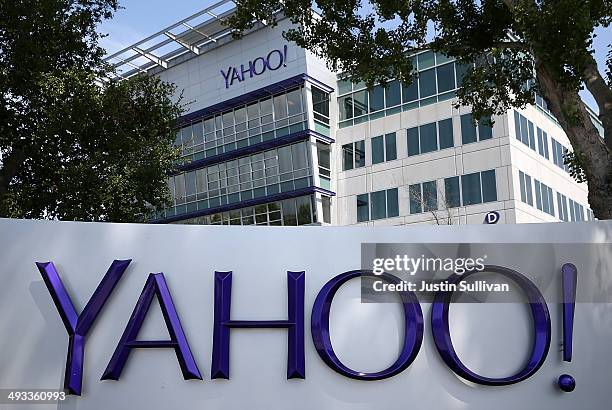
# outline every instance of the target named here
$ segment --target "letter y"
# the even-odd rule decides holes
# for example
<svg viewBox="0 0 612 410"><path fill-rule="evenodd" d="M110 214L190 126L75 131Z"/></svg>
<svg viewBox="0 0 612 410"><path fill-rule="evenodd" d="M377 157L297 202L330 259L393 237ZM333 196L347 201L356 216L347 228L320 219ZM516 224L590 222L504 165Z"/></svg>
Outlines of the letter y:
<svg viewBox="0 0 612 410"><path fill-rule="evenodd" d="M132 260L114 260L107 272L88 302L79 316L76 311L71 299L60 278L53 262L36 263L39 270L55 304L69 336L69 343L65 373L64 386L70 394L81 395L84 358L85 339L87 334L114 288Z"/></svg>

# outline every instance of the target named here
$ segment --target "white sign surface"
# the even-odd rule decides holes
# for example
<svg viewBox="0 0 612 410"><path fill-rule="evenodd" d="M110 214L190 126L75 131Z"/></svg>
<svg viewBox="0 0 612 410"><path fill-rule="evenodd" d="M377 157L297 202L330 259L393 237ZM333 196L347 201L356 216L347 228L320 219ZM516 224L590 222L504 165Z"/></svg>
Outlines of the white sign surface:
<svg viewBox="0 0 612 410"><path fill-rule="evenodd" d="M560 344L562 339L561 306L549 303L553 340L543 367L529 379L510 386L494 387L471 384L457 377L440 358L431 336L430 305L422 303L426 331L419 354L410 367L394 377L378 381L361 381L347 378L329 368L315 351L310 330L310 315L316 295L326 282L345 271L360 269L362 243L455 243L459 242L540 243L612 243L612 224L606 223L374 228L264 228L72 223L0 220L0 389L61 389L63 381L69 337L35 262L53 262L79 314L114 259L133 259L86 337L82 395L54 405L41 405L34 408L83 409L335 409L508 409L609 409L612 381L612 304L577 303L575 315L572 362L563 362ZM504 377L520 368L527 357L533 335L529 310L522 304L456 304L450 310L452 342L464 363L474 371L490 377ZM402 342L403 318L399 303L361 304L359 279L351 281L338 290L331 309L330 330L335 351L346 366L364 372L380 371L395 361ZM204 380L184 380L173 349L133 349L119 381L100 379L122 335L147 278L151 273L163 272L190 347ZM231 319L236 320L287 320L287 271L305 271L305 379L287 379L287 329L231 329L230 380L211 379L214 281L214 271L233 271ZM138 340L163 340L169 338L160 309L154 300ZM557 378L566 372L576 378L576 390L566 394L557 387ZM6 405L2 408L31 408Z"/></svg>

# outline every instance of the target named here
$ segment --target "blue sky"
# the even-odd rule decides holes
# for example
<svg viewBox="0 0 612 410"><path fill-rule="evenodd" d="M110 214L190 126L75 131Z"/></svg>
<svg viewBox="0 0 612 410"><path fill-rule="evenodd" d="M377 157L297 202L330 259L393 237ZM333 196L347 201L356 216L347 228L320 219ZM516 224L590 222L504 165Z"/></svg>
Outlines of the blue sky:
<svg viewBox="0 0 612 410"><path fill-rule="evenodd" d="M122 49L174 23L203 9L217 0L177 0L173 1L163 0L121 0L121 4L123 8L117 12L112 20L104 22L100 28L100 32L109 34L109 36L103 39L101 44L109 54ZM597 30L598 35L594 43L597 58L600 68L604 67L608 46L612 41L612 28ZM583 99L592 107L596 107L592 98L588 93L582 93Z"/></svg>

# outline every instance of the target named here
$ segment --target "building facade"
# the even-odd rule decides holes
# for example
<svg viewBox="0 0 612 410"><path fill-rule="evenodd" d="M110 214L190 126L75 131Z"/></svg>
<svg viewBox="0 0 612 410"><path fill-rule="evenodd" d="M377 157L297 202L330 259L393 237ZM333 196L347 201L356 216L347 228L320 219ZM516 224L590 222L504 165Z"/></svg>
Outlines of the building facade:
<svg viewBox="0 0 612 410"><path fill-rule="evenodd" d="M445 56L428 51L413 56L419 79L408 85L395 81L368 89L365 84L353 83L327 68L323 61L281 37L291 22L281 19L275 28L262 21L238 40L221 21L232 12L231 2L222 1L108 58L123 78L133 75L154 75L177 86L177 92L188 111L181 120L175 144L181 148L181 160L176 174L168 179L174 205L155 214L152 222L167 223L248 225L403 225L416 223L459 224L483 223L486 214L496 210L502 223L521 223L593 220L593 215L588 206L586 185L574 182L562 160L571 144L541 98L535 98L535 105L474 124L469 107L456 108L456 92L466 68Z"/></svg>

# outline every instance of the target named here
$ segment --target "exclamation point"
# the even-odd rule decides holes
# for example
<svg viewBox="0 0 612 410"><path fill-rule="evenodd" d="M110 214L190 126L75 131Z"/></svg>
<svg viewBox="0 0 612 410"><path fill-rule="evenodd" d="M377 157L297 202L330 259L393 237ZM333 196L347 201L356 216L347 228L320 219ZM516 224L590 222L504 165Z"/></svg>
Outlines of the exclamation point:
<svg viewBox="0 0 612 410"><path fill-rule="evenodd" d="M563 360L567 362L572 362L573 338L573 328L575 307L577 280L577 269L575 265L568 263L563 265L562 270L563 300ZM568 392L572 392L576 386L576 381L570 374L562 374L558 380L558 384L561 390Z"/></svg>

